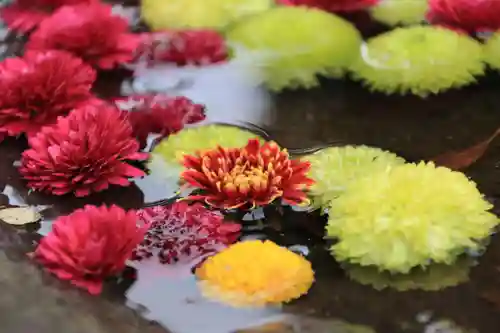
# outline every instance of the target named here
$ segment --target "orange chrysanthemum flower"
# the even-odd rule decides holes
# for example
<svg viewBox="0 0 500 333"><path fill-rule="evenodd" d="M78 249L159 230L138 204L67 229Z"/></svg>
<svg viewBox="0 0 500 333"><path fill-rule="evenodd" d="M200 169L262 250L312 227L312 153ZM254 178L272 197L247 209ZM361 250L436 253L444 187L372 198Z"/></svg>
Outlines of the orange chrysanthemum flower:
<svg viewBox="0 0 500 333"><path fill-rule="evenodd" d="M249 209L270 204L276 199L281 198L287 203L294 205L307 203L305 191L314 181L306 176L310 166L309 162L290 159L286 149L282 149L274 142L267 142L261 145L258 139L251 139L245 147L228 149L220 147L207 151L199 152L195 155L185 155L183 164L186 169L180 177L184 182L199 190L185 199L195 201L204 201L211 206L224 209Z"/></svg>
<svg viewBox="0 0 500 333"><path fill-rule="evenodd" d="M314 281L314 272L309 262L301 256L270 241L251 240L234 244L208 259L195 271L199 280L198 285L203 295L209 299L237 307L259 307L269 305L278 305L298 298L308 292Z"/></svg>

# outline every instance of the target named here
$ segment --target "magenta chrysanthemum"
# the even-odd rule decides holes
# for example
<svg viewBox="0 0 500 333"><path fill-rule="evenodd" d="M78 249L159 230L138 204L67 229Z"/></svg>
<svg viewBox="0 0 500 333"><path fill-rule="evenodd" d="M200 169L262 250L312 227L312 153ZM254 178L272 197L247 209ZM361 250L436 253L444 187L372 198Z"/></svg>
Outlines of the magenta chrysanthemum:
<svg viewBox="0 0 500 333"><path fill-rule="evenodd" d="M126 63L132 60L134 53L140 42L140 36L128 32L128 21L122 17L113 15L111 6L98 3L85 5L65 6L59 9L50 17L43 21L30 37L27 45L28 49L42 50L53 49L66 50L80 57L96 67L103 69L111 69L122 63Z"/></svg>
<svg viewBox="0 0 500 333"><path fill-rule="evenodd" d="M213 253L236 241L240 233L241 226L235 223L225 222L223 215L219 212L209 210L199 203L192 205L181 201L168 206L158 206L142 209L137 212L139 221L151 225L146 235L144 241L135 249L132 260L141 260L157 254L160 262L169 264L186 258L191 259L199 258L204 255Z"/></svg>
<svg viewBox="0 0 500 333"><path fill-rule="evenodd" d="M128 118L132 126L134 134L143 148L146 144L147 138L149 134L159 134L161 139L179 131L187 124L193 124L201 121L205 119L205 108L202 104L197 104L184 96L172 97L162 94L157 94L153 95L137 95L115 99L114 102L121 110L128 111Z"/></svg>
<svg viewBox="0 0 500 333"><path fill-rule="evenodd" d="M174 63L179 66L192 65L205 65L223 62L229 58L228 49L223 34L215 30L207 29L187 29L185 30L162 31L142 34L142 42L136 53L136 61L145 61L149 64L164 63Z"/></svg>
<svg viewBox="0 0 500 333"><path fill-rule="evenodd" d="M79 197L107 189L110 185L129 186L129 177L138 177L146 175L144 171L133 166L129 163L148 159L148 154L139 152L139 144L133 136L131 126L123 112L111 106L103 104L99 106L88 106L73 110L68 117L58 119L57 125L44 127L37 135L29 138L30 149L23 152L19 171L31 189L58 195L72 193Z"/></svg>
<svg viewBox="0 0 500 333"><path fill-rule="evenodd" d="M57 9L65 5L71 5L96 2L99 0L16 0L0 9L0 16L7 26L10 29L24 33L28 32L35 28L40 22L48 17Z"/></svg>
<svg viewBox="0 0 500 333"><path fill-rule="evenodd" d="M54 124L59 116L68 114L72 109L80 107L86 104L94 104L100 102L91 94L90 90L96 77L95 71L89 66L83 63L82 60L62 51L55 51L39 52L27 52L23 58L9 58L0 63L0 89L2 93L0 97L0 130L14 136L25 133L29 135L36 133L42 126Z"/></svg>
<svg viewBox="0 0 500 333"><path fill-rule="evenodd" d="M67 216L59 217L54 223L52 231L41 240L34 254L34 258L47 270L62 280L67 280L77 287L85 289L92 294L99 294L102 289L104 279L118 274L123 271L126 262L137 245L143 238L147 226L138 225L134 210L127 212L117 206L108 207L104 206L98 207L87 205L83 209L79 209Z"/></svg>

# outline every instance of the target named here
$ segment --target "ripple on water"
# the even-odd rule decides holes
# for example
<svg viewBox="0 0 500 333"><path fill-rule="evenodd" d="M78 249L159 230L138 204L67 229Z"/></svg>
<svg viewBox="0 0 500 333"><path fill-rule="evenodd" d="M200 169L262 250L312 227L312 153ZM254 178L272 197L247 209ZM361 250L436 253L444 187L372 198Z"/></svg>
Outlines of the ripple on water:
<svg viewBox="0 0 500 333"><path fill-rule="evenodd" d="M237 309L204 299L196 285L196 278L191 272L191 268L196 263L177 265L162 265L155 259L132 264L137 270L137 281L126 293L130 307L142 306L148 310L143 315L148 319L157 322L175 333L231 333L244 328L261 325L271 322L283 321L287 316L281 312L280 307L257 309Z"/></svg>

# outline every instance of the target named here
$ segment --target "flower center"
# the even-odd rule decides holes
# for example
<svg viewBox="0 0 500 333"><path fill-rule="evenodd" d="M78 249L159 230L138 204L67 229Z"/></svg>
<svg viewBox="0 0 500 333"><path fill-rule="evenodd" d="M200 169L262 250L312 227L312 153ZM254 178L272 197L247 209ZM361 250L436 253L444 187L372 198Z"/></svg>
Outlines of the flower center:
<svg viewBox="0 0 500 333"><path fill-rule="evenodd" d="M222 181L224 188L229 189L236 189L241 192L245 192L252 188L258 190L266 188L268 185L268 179L269 173L262 168L261 166L257 167L249 167L240 165L236 165L228 174L224 175Z"/></svg>

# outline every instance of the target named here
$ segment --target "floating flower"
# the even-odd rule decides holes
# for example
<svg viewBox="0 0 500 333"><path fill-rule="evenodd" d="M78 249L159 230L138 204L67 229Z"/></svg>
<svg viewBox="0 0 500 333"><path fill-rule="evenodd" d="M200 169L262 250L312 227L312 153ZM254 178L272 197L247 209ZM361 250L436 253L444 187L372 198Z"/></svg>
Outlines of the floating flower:
<svg viewBox="0 0 500 333"><path fill-rule="evenodd" d="M425 17L428 7L428 0L414 0L410 1L406 0L383 0L370 9L371 16L376 20L390 26L419 24L425 21Z"/></svg>
<svg viewBox="0 0 500 333"><path fill-rule="evenodd" d="M150 28L155 31L173 28L177 29L192 28L223 28L228 24L245 16L261 12L269 9L273 5L273 0L191 0L187 7L184 0L171 0L167 1L159 0L143 0L141 3L141 17Z"/></svg>
<svg viewBox="0 0 500 333"><path fill-rule="evenodd" d="M327 228L327 236L338 241L331 249L334 256L339 260L366 266L375 266L382 270L405 273L414 267L427 265L432 262L450 264L464 251L476 250L482 246L479 242L489 236L500 220L488 211L493 206L485 200L477 189L475 183L471 181L462 173L443 167L437 167L432 163L418 163L395 166L362 178L351 184L346 192L331 203Z"/></svg>
<svg viewBox="0 0 500 333"><path fill-rule="evenodd" d="M114 107L105 104L98 106L88 106L73 110L68 117L58 119L56 125L44 127L37 135L29 138L30 148L23 152L19 171L31 189L58 195L72 193L78 197L86 196L93 192L103 191L111 185L127 186L131 183L127 178L145 176L145 172L131 165L131 163L148 159L148 154L139 152L139 143L133 138L131 127L123 113Z"/></svg>
<svg viewBox="0 0 500 333"><path fill-rule="evenodd" d="M270 241L253 240L237 243L209 258L197 269L196 274L199 279L199 286L204 296L233 306L252 307L258 307L268 305L277 305L291 301L307 293L314 281L314 273L310 263L301 256Z"/></svg>
<svg viewBox="0 0 500 333"><path fill-rule="evenodd" d="M217 252L238 239L242 225L236 223L224 222L224 216L219 212L209 210L199 203L191 205L185 202L177 202L169 206L157 206L138 210L137 215L140 221L150 226L144 240L134 251L132 260L140 260L158 255L160 262L170 264L180 261L186 258L193 259Z"/></svg>
<svg viewBox="0 0 500 333"><path fill-rule="evenodd" d="M96 2L96 0L15 0L0 9L0 16L9 29L23 33L26 33L32 30L43 20L50 16L54 11L63 6L67 5L86 4Z"/></svg>
<svg viewBox="0 0 500 333"><path fill-rule="evenodd" d="M254 133L234 126L222 125L206 125L201 127L187 128L175 134L160 142L154 149L152 154L159 156L169 164L174 164L181 165L185 155L192 155L199 151L212 150L219 146L226 148L232 148L245 146L249 139L256 137Z"/></svg>
<svg viewBox="0 0 500 333"><path fill-rule="evenodd" d="M429 9L427 13L427 20L433 24L437 24L465 30L469 32L495 31L500 29L500 16L497 14L500 13L500 3L496 0L429 0Z"/></svg>
<svg viewBox="0 0 500 333"><path fill-rule="evenodd" d="M0 99L0 131L6 132L13 137L25 133L31 135L36 133L42 126L56 123L57 117L68 114L73 108L77 108L86 104L94 104L100 102L89 92L96 77L95 71L79 59L66 52L57 51L38 52L27 52L23 58L8 58L0 63L0 85L2 93Z"/></svg>
<svg viewBox="0 0 500 333"><path fill-rule="evenodd" d="M262 68L267 86L273 90L280 90L286 88L309 88L319 85L318 76L333 77L338 77L342 75L358 53L361 42L361 36L354 26L346 20L329 13L316 9L304 7L277 7L263 13L238 22L230 27L227 32L227 38L230 44L236 47L235 51L254 52L262 55ZM322 34L318 31L328 31L328 34Z"/></svg>
<svg viewBox="0 0 500 333"><path fill-rule="evenodd" d="M167 62L174 63L179 66L194 65L206 65L218 63L226 61L228 57L228 50L223 35L216 30L204 29L189 29L185 30L179 30L156 32L144 34L142 39L142 43L137 52L137 57L136 61L145 61L149 64L163 63Z"/></svg>
<svg viewBox="0 0 500 333"><path fill-rule="evenodd" d="M492 36L488 38L484 47L485 51L486 63L487 61L488 65L497 70L500 70L500 32L496 32Z"/></svg>
<svg viewBox="0 0 500 333"><path fill-rule="evenodd" d="M113 15L111 6L98 3L86 5L65 6L59 9L50 17L42 22L30 37L27 45L28 49L42 50L53 49L65 50L73 53L96 67L103 69L111 69L120 64L130 62L136 49L140 43L140 36L128 33L128 23L125 18Z"/></svg>
<svg viewBox="0 0 500 333"><path fill-rule="evenodd" d="M104 206L98 207L87 205L82 209L78 209L69 215L60 217L54 222L52 230L46 237L42 238L34 254L34 258L43 265L45 269L62 280L67 280L77 287L88 290L90 294L99 294L102 290L104 279L115 276L122 272L125 267L125 263L138 243L143 239L147 226L137 226L137 219L134 211L127 212L117 206L108 207Z"/></svg>
<svg viewBox="0 0 500 333"><path fill-rule="evenodd" d="M462 87L475 82L477 76L484 75L484 56L481 44L468 36L443 28L428 26L413 26L404 28L399 28L372 38L362 47L358 61L354 62L352 68L355 78L362 80L371 90L383 92L388 94L397 93L410 93L424 97L430 94L436 94L448 89Z"/></svg>
<svg viewBox="0 0 500 333"><path fill-rule="evenodd" d="M393 274L389 272L381 272L375 267L365 267L357 265L348 265L344 267L348 276L353 280L364 285L369 285L378 290L389 288L399 291L419 290L430 291L437 291L456 286L468 281L471 267L473 263L469 258L461 258L451 265L441 264L431 264L424 268L419 267L412 269L408 274Z"/></svg>
<svg viewBox="0 0 500 333"><path fill-rule="evenodd" d="M278 0L277 2L284 5L297 6L305 6L319 9L334 13L337 12L346 12L362 10L370 7L376 4L380 0L314 0Z"/></svg>
<svg viewBox="0 0 500 333"><path fill-rule="evenodd" d="M193 124L201 121L205 119L205 108L202 104L197 104L185 97L172 97L162 94L156 94L154 95L137 95L115 99L114 102L119 109L128 111L128 118L131 124L134 134L140 143L142 149L146 146L148 134L159 134L161 139L181 130L187 124Z"/></svg>
<svg viewBox="0 0 500 333"><path fill-rule="evenodd" d="M327 208L330 202L346 191L350 184L361 177L369 176L374 172L382 171L391 166L398 165L405 163L404 159L392 153L376 148L364 146L345 146L343 147L333 147L323 149L316 153L303 158L311 163L311 168L308 174L315 182L310 189L310 195L314 198L313 203L316 208Z"/></svg>
<svg viewBox="0 0 500 333"><path fill-rule="evenodd" d="M245 147L225 149L221 147L205 152L198 152L194 156L188 155L184 157L184 165L186 169L181 173L181 179L192 187L198 190L197 193L189 195L186 199L194 201L201 200L211 206L226 209L250 209L271 204L275 199L282 198L287 204L298 205L308 202L304 190L314 182L306 176L310 163L290 159L286 149L282 149L274 142L267 142L261 145L258 139L250 139Z"/></svg>

